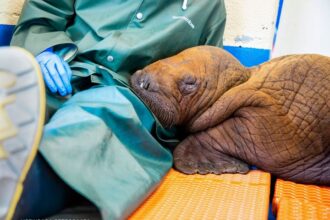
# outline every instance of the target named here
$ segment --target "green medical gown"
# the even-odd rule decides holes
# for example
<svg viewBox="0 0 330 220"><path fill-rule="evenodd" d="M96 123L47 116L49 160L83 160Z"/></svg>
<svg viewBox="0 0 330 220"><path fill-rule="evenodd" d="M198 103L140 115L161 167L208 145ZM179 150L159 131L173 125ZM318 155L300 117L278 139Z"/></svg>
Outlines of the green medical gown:
<svg viewBox="0 0 330 220"><path fill-rule="evenodd" d="M221 47L225 23L226 14L223 0L189 0L187 9L183 9L181 0L26 0L24 7L11 44L25 48L35 55L51 47L67 61L73 71L72 83L74 90L72 97L61 98L55 95L48 95L48 105L57 111L45 126L43 138L39 150L59 176L72 187L93 202L101 211L104 219L122 219L130 215L134 210L157 186L172 164L171 152L164 146L174 134L163 129L147 108L127 86L128 77L137 70L155 61L175 54L189 47L206 44Z"/></svg>

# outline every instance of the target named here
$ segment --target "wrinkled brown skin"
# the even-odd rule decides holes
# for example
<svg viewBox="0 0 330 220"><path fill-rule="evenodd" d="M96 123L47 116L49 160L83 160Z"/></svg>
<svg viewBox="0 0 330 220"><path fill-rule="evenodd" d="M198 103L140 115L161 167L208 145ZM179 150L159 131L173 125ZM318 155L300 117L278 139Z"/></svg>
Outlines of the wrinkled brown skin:
<svg viewBox="0 0 330 220"><path fill-rule="evenodd" d="M293 55L277 58L257 67L248 69L242 66L233 56L221 49L208 46L200 46L188 49L175 56L156 62L137 72L131 77L131 85L133 89L146 103L164 126L182 125L189 134L177 147L174 152L174 166L180 171L187 174L228 173L248 173L248 164L254 165L281 178L301 183L330 185L330 58L319 55Z"/></svg>

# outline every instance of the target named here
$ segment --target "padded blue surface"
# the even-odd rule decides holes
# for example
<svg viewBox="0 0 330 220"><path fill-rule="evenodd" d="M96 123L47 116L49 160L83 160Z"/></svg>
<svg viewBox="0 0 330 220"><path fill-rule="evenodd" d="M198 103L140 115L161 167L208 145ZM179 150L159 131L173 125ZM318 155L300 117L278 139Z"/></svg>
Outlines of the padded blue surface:
<svg viewBox="0 0 330 220"><path fill-rule="evenodd" d="M225 51L226 50L236 57L244 66L249 67L253 66L258 65L269 60L270 58L270 49L268 50L264 49L250 48L239 47L231 46L224 46Z"/></svg>
<svg viewBox="0 0 330 220"><path fill-rule="evenodd" d="M12 25L8 25L0 24L0 46L8 46L9 44L14 31L14 27L16 26Z"/></svg>

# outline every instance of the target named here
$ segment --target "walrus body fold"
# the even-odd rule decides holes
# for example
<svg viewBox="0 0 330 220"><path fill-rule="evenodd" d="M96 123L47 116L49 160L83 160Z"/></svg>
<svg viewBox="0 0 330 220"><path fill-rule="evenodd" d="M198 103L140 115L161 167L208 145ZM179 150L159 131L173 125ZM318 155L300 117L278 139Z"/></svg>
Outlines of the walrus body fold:
<svg viewBox="0 0 330 220"><path fill-rule="evenodd" d="M303 183L330 185L330 58L319 55L292 55L276 58L257 67L248 69L242 66L233 56L221 49L208 46L201 46L186 50L175 56L162 60L150 65L134 74L131 80L132 87L135 91L146 103L164 126L180 125L184 127L188 135L177 147L174 152L174 164L177 169L188 174L199 173L203 174L210 173L245 173L249 171L248 164L254 165L277 176L285 179Z"/></svg>

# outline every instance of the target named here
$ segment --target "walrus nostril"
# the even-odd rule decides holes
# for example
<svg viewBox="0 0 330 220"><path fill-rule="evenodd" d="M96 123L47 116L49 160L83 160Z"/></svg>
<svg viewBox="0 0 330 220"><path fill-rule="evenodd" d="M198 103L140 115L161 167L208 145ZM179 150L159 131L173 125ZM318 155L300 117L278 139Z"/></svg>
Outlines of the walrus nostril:
<svg viewBox="0 0 330 220"><path fill-rule="evenodd" d="M138 81L139 85L140 88L143 89L147 90L150 89L151 80L149 76L149 75L144 74L144 75L141 76Z"/></svg>
<svg viewBox="0 0 330 220"><path fill-rule="evenodd" d="M141 82L139 86L140 86L141 89L149 90L148 89L150 85L150 83L148 82Z"/></svg>

